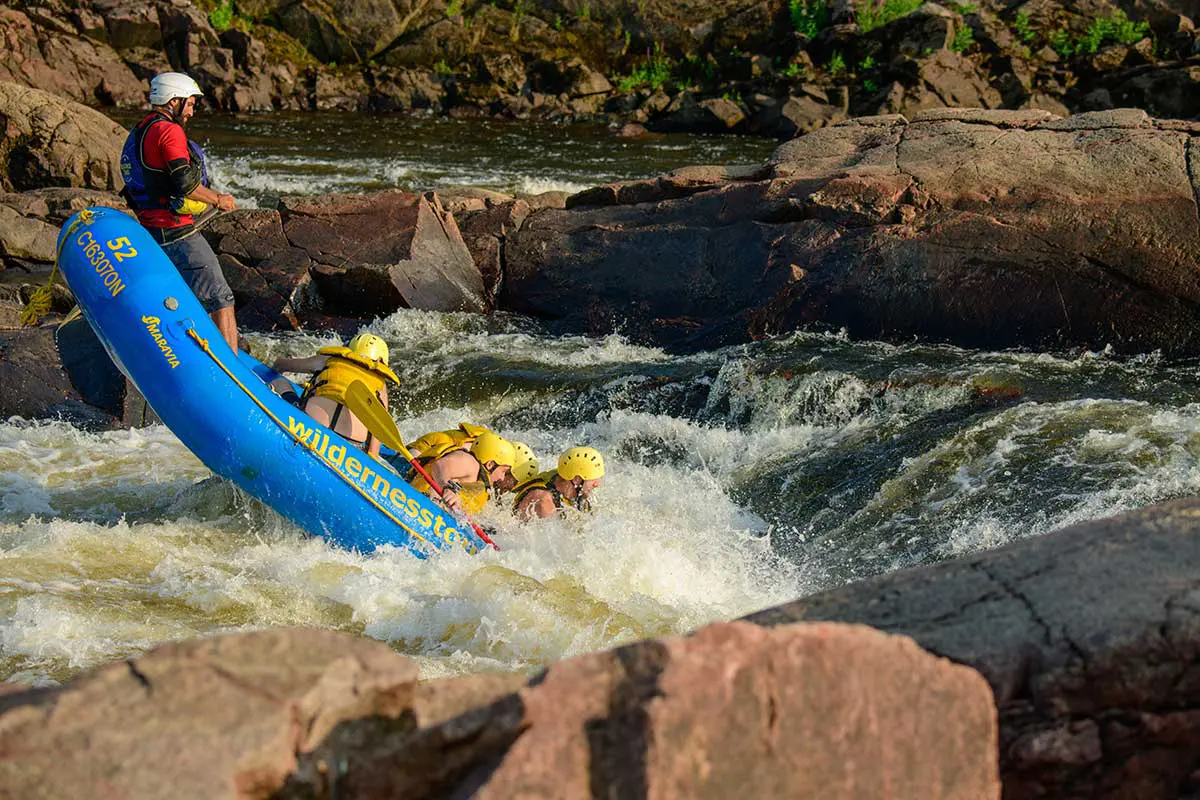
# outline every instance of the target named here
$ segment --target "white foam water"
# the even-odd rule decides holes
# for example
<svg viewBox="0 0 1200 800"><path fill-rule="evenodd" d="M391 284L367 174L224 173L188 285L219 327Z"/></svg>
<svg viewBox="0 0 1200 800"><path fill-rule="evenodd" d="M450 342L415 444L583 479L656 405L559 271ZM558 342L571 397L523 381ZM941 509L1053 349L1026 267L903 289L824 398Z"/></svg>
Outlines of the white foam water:
<svg viewBox="0 0 1200 800"><path fill-rule="evenodd" d="M501 551L443 554L424 562L389 547L370 554L348 552L306 534L209 472L163 427L89 434L62 423L0 422L0 678L23 683L58 683L88 666L131 655L169 640L282 625L311 625L371 636L418 660L423 676L533 669L555 659L740 616L859 576L958 555L1200 489L1200 427L1192 372L1147 358L1120 362L1105 354L974 353L950 348L854 343L841 334L803 334L682 358L620 338L552 337L521 319L403 311L364 326L387 339L402 383L392 408L406 437L476 421L531 446L547 468L566 447L585 443L604 452L608 468L592 514L518 524L505 502L479 515L496 529ZM308 354L339 340L319 333L250 335L261 357Z"/></svg>

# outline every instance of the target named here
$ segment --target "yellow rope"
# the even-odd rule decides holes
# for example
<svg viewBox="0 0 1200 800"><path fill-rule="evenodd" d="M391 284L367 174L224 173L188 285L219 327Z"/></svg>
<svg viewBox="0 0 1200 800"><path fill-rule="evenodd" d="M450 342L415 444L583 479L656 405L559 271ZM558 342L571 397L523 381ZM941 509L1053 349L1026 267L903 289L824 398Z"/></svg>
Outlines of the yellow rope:
<svg viewBox="0 0 1200 800"><path fill-rule="evenodd" d="M20 316L20 320L23 325L31 327L37 325L42 317L49 313L52 307L54 282L58 272L58 265L56 261L46 284L33 291L25 304Z"/></svg>
<svg viewBox="0 0 1200 800"><path fill-rule="evenodd" d="M299 437L284 423L277 417L226 367L210 348L208 341L200 336L192 327L186 332L234 383L245 392L256 405L297 443L302 445L316 456L318 460L394 522L426 545L433 546L426 539L406 525L386 508L381 505L355 482L345 475L317 453L315 448Z"/></svg>
<svg viewBox="0 0 1200 800"><path fill-rule="evenodd" d="M32 326L37 325L41 317L47 314L52 307L54 283L59 271L62 249L79 224L90 225L94 219L93 213L88 208L79 212L72 222L60 236L56 249L55 259L50 276L45 285L35 290L25 304L20 316L20 320L24 326Z"/></svg>

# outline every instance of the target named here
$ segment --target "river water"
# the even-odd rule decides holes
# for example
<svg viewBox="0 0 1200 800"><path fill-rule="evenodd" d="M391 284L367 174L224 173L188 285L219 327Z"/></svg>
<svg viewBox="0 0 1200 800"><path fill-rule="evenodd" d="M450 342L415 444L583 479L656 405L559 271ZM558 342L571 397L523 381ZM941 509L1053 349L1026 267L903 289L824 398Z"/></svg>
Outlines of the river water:
<svg viewBox="0 0 1200 800"><path fill-rule="evenodd" d="M655 635L679 633L861 578L985 549L1076 522L1199 491L1196 363L1088 352L977 352L926 343L892 345L806 332L684 357L610 338L550 337L524 318L403 311L366 327L388 340L402 387L393 393L393 409L406 438L471 419L530 445L547 466L567 445L588 444L603 450L609 467L592 516L519 525L504 508L485 511L482 518L500 529L501 552L441 555L425 563L388 548L369 555L346 552L305 534L211 474L163 427L93 434L58 422L0 422L0 680L38 684L60 683L92 665L137 654L163 641L282 625L329 627L376 638L419 660L423 677L501 670L532 670L550 661ZM652 175L685 164L757 163L773 145L757 140L668 137L630 143L602 129L514 127L488 122L282 116L203 120L192 132L208 148L215 175L245 203L269 205L282 193L471 185L532 192ZM309 334L251 335L249 340L268 357L310 353L334 340Z"/></svg>

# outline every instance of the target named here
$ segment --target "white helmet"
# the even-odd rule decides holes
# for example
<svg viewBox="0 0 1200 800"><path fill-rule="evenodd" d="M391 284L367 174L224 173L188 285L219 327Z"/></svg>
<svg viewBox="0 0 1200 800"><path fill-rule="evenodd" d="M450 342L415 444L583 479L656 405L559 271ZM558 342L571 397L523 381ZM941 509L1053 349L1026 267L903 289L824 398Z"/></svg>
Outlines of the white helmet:
<svg viewBox="0 0 1200 800"><path fill-rule="evenodd" d="M159 106L164 105L174 98L186 98L194 96L202 96L203 93L196 81L186 74L174 72L167 72L156 75L150 82L150 87L149 101L152 106Z"/></svg>

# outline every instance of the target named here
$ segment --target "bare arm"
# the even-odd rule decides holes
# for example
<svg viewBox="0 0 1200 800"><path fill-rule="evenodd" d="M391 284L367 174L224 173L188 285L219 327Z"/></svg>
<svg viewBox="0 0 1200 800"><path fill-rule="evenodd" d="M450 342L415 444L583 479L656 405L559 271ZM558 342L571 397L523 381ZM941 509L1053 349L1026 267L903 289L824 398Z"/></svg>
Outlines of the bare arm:
<svg viewBox="0 0 1200 800"><path fill-rule="evenodd" d="M185 196L189 199L196 200L211 205L215 206L222 211L230 211L236 209L236 202L232 195L226 194L220 194L207 187L202 184L198 184L195 188Z"/></svg>
<svg viewBox="0 0 1200 800"><path fill-rule="evenodd" d="M452 482L457 484L470 483L479 479L479 466L474 457L464 451L454 451L443 456L432 463L428 471L436 484L444 489L441 499L447 507L456 513L462 512L461 500L456 492L446 486Z"/></svg>
<svg viewBox="0 0 1200 800"><path fill-rule="evenodd" d="M443 456L432 463L429 470L431 475L439 485L444 486L449 482L468 483L479 479L479 467L474 457L464 451L454 451Z"/></svg>
<svg viewBox="0 0 1200 800"><path fill-rule="evenodd" d="M277 358L273 365L273 369L278 372L305 373L315 373L321 371L325 366L329 356L321 355L299 358L285 357Z"/></svg>

